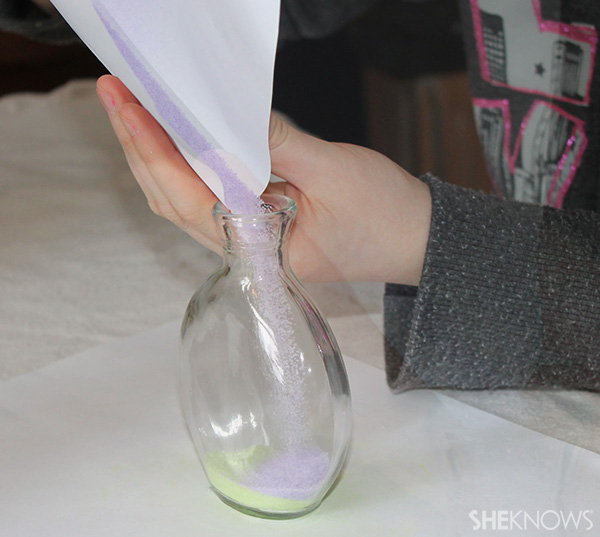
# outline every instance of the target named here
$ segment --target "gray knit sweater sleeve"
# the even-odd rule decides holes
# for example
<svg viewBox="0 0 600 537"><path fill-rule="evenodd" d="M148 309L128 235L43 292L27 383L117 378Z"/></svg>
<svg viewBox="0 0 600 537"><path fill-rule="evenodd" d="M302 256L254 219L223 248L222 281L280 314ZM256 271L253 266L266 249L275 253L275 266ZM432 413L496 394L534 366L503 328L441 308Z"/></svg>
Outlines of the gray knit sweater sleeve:
<svg viewBox="0 0 600 537"><path fill-rule="evenodd" d="M460 389L562 387L600 391L600 214L588 211L568 211L503 200L450 185L426 175L423 179L430 186L433 202L431 229L422 279L418 289L394 285L387 285L385 300L386 365L389 385L396 391L417 388L456 388Z"/></svg>

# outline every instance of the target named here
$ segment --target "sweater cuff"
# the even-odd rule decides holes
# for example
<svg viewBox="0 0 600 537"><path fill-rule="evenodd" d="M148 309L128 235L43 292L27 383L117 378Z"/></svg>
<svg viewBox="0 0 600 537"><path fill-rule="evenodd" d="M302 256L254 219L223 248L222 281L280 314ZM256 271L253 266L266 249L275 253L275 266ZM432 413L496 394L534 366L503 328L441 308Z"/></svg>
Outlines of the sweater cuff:
<svg viewBox="0 0 600 537"><path fill-rule="evenodd" d="M541 341L541 317L537 291L536 260L543 209L539 206L507 201L448 184L427 175L421 178L430 188L433 202L431 228L421 281L415 297L411 316L407 318L408 311L405 297L399 299L394 293L394 286L388 286L385 301L386 335L386 364L389 385L396 391L419 388L491 389L504 387L525 388L535 372ZM402 316L404 326L397 330L394 324Z"/></svg>

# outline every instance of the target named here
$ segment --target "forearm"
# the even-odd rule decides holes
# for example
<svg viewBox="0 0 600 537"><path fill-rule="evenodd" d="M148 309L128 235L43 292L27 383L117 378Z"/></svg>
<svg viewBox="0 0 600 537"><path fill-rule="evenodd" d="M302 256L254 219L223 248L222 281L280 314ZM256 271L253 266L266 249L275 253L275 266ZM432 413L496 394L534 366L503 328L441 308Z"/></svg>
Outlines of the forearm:
<svg viewBox="0 0 600 537"><path fill-rule="evenodd" d="M386 298L386 337L388 377L391 386L398 390L427 387L478 389L509 387L516 388L557 386L600 391L600 361L597 356L600 345L600 262L596 253L600 231L600 214L567 212L502 200L468 191L428 179L434 200L430 238L421 283L413 299L399 288L389 286Z"/></svg>

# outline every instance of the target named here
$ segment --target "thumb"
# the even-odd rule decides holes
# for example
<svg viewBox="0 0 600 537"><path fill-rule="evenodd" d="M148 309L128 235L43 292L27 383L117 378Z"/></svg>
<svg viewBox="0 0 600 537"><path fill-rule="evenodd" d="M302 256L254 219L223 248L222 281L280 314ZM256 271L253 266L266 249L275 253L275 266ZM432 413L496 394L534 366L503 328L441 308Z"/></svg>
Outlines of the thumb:
<svg viewBox="0 0 600 537"><path fill-rule="evenodd" d="M308 182L316 180L320 176L330 173L335 155L335 151L332 144L300 131L292 126L272 111L270 120L269 139L272 173L278 176L299 188L306 186Z"/></svg>

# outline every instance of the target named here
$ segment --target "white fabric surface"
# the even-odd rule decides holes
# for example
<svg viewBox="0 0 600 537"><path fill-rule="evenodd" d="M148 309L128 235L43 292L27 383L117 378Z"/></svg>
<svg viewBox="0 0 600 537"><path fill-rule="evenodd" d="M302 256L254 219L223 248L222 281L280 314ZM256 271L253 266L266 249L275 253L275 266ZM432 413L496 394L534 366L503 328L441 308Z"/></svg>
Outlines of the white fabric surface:
<svg viewBox="0 0 600 537"><path fill-rule="evenodd" d="M78 81L47 95L15 94L0 99L0 339L0 379L7 379L29 372L90 347L139 332L182 317L187 302L193 292L219 264L219 256L203 248L171 224L153 215L129 170L103 110L97 100L93 81ZM445 393L530 428L600 453L600 395L580 392L506 392ZM382 307L383 285L374 283L310 285L309 290L332 326L344 353L383 368Z"/></svg>
<svg viewBox="0 0 600 537"><path fill-rule="evenodd" d="M113 339L133 334L181 317L192 293L220 263L219 256L205 249L171 224L151 212L129 169L103 109L97 99L93 80L72 83L48 95L18 94L0 99L0 314L0 378L9 378L35 369L76 352ZM311 292L337 332L353 334L358 323L363 329L361 338L342 344L344 352L359 354L372 362L382 358L381 325L382 284L358 284L312 285ZM373 319L365 333L365 312L374 314Z"/></svg>
<svg viewBox="0 0 600 537"><path fill-rule="evenodd" d="M175 366L171 356L177 345L178 322L170 324L92 349L0 385L0 436L4 441L0 455L0 495L0 534L12 537L164 537L229 536L363 537L378 536L461 537L477 533L478 523L484 535L495 535L494 524L502 535L598 535L600 512L596 509L600 485L600 455L528 430L425 389L396 395L381 389L382 371L345 357L353 400L354 430L349 458L340 480L316 512L292 521L268 521L242 515L223 504L210 491L183 421L176 391ZM493 510L506 512L493 522ZM514 513L513 531L509 531L511 523L508 511ZM534 519L527 527L523 512Z"/></svg>

